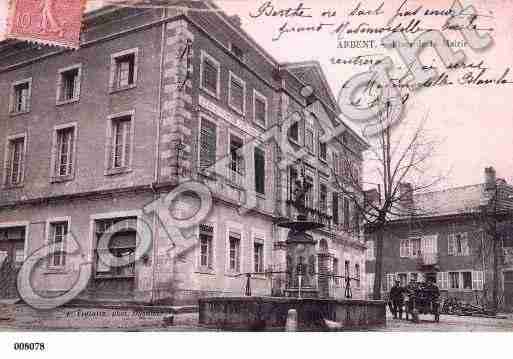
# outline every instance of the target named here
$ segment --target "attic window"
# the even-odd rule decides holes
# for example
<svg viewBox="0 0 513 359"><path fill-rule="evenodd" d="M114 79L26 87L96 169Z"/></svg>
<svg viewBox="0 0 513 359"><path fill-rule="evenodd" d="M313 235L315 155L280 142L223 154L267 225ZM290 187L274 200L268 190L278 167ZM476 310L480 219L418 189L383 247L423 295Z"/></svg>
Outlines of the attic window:
<svg viewBox="0 0 513 359"><path fill-rule="evenodd" d="M231 52L238 58L242 61L244 61L244 53L242 49L236 45L235 46L232 42L230 45L231 49Z"/></svg>

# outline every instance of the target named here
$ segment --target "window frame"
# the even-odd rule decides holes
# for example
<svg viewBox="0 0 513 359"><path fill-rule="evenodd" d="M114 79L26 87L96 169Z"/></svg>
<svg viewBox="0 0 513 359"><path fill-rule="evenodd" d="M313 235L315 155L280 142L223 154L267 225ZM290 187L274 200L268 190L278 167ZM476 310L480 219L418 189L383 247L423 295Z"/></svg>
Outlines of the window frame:
<svg viewBox="0 0 513 359"><path fill-rule="evenodd" d="M266 171L267 163L266 154L267 156L266 150L264 146L255 146L253 150L253 156L254 174L255 192L258 196L265 197L266 195ZM263 155L263 162L264 166L263 177L263 192L259 192L257 188L256 173L257 173L256 162L256 153L260 151Z"/></svg>
<svg viewBox="0 0 513 359"><path fill-rule="evenodd" d="M268 110L269 112L267 96L265 96L255 89L253 89L253 121L255 124L263 129L267 129L268 125ZM256 112L256 103L257 99L262 101L264 104L265 109L264 112L264 124L260 123L257 119Z"/></svg>
<svg viewBox="0 0 513 359"><path fill-rule="evenodd" d="M139 54L139 48L136 47L120 51L110 55L110 66L109 89L109 93L114 93L130 89L137 87ZM117 86L118 78L118 59L129 55L133 55L133 79L132 83L125 86Z"/></svg>
<svg viewBox="0 0 513 359"><path fill-rule="evenodd" d="M196 226L196 232L198 244L196 259L196 272L202 274L214 274L216 270L216 235L218 229L216 223L206 221L208 222L202 222ZM200 226L202 225L209 226L213 228L211 242L212 247L210 251L212 253L210 267L207 263L207 266L201 266L201 246L200 235L201 231Z"/></svg>
<svg viewBox="0 0 513 359"><path fill-rule="evenodd" d="M201 89L210 95L218 99L220 98L220 88L221 66L219 61L218 61L204 50L201 50L200 61L200 89ZM215 93L210 89L203 85L204 75L204 63L205 59L212 62L214 66L215 66L217 70L217 74L216 89Z"/></svg>
<svg viewBox="0 0 513 359"><path fill-rule="evenodd" d="M262 255L261 259L262 271L260 272L265 272L266 268L267 261L266 250L266 233L262 230L257 230L253 229L251 235L251 272L257 272L255 269L256 262L255 261L255 244L262 244ZM256 278L265 279L265 274L254 275Z"/></svg>
<svg viewBox="0 0 513 359"><path fill-rule="evenodd" d="M246 82L241 78L233 73L232 71L229 71L228 88L228 104L231 109L240 115L244 117L245 117L246 111ZM233 103L232 105L232 81L234 80L240 84L242 88L242 109L237 108Z"/></svg>
<svg viewBox="0 0 513 359"><path fill-rule="evenodd" d="M132 171L134 152L135 144L134 146L135 132L135 110L128 111L112 114L107 117L107 126L106 133L104 171L104 175L107 176L130 172ZM113 152L115 136L114 135L114 122L125 118L130 118L130 130L129 139L130 143L129 147L129 163L121 167L115 167L111 164L114 160Z"/></svg>
<svg viewBox="0 0 513 359"><path fill-rule="evenodd" d="M68 240L71 232L71 216L65 216L63 217L58 217L50 218L46 220L45 229L45 241L48 246L47 257L47 263L46 268L48 272L61 272L66 271L69 262L67 261L66 246ZM53 260L55 253L53 254L49 252L50 246L53 242L50 237L51 231L53 225L61 224L66 222L66 236L62 240L61 251L63 252L62 257L64 260L61 259L62 263L58 265L53 264Z"/></svg>
<svg viewBox="0 0 513 359"><path fill-rule="evenodd" d="M80 100L81 89L82 77L83 72L82 71L82 64L78 63L58 70L57 80L56 103L57 106L77 102ZM63 77L66 72L74 71L72 70L78 70L77 75L76 93L74 97L69 99L61 99L62 95Z"/></svg>
<svg viewBox="0 0 513 359"><path fill-rule="evenodd" d="M24 233L25 233L23 242L24 244L23 262L25 261L28 256L28 242L30 226L30 222L28 221L17 221L13 222L0 222L0 230L4 230L6 229L20 227L24 227ZM16 263L16 258L15 258L13 258L15 262ZM16 249L15 251L15 257L16 257Z"/></svg>
<svg viewBox="0 0 513 359"><path fill-rule="evenodd" d="M13 82L11 85L10 97L9 102L9 114L12 116L29 113L31 110L32 85L32 77L27 78L23 79ZM16 88L24 84L28 84L27 98L26 103L26 108L19 111L15 109L16 105L17 96L16 95Z"/></svg>
<svg viewBox="0 0 513 359"><path fill-rule="evenodd" d="M23 132L25 133L21 133L8 136L7 137L5 145L4 156L3 174L2 181L2 187L7 189L12 188L16 188L23 187L25 178L26 168L27 155L28 141L28 132ZM18 183L7 182L7 180L11 178L11 174L12 168L7 167L10 161L11 147L11 143L21 139L23 139L23 150L21 170L20 179Z"/></svg>
<svg viewBox="0 0 513 359"><path fill-rule="evenodd" d="M240 187L244 185L246 173L247 173L247 166L246 155L244 146L246 145L244 136L230 129L228 132L228 144L227 148L228 152L227 155L229 159L229 163L227 177L229 179L230 183L238 187ZM232 168L233 163L232 156L231 143L232 145L232 139L240 140L241 146L237 151L237 157L240 162L236 162L238 167L239 163L242 168L238 168L234 171ZM217 125L215 122L216 128L216 153L217 151ZM212 122L208 120L208 118L207 121ZM242 150L242 154L240 153ZM214 163L216 162L214 159ZM217 152L216 157L217 159Z"/></svg>
<svg viewBox="0 0 513 359"><path fill-rule="evenodd" d="M229 221L227 220L225 229L226 257L225 270L225 274L229 276L237 275L243 272L244 264L244 234L243 227L241 224ZM236 233L240 236L239 243L239 250L238 257L239 266L238 271L232 269L230 265L231 261L230 233Z"/></svg>
<svg viewBox="0 0 513 359"><path fill-rule="evenodd" d="M52 134L52 148L50 168L51 178L51 182L60 182L73 180L75 175L76 163L76 151L77 145L78 125L75 121L71 123L68 123L54 126ZM73 134L73 142L70 154L71 160L71 169L69 174L64 175L60 175L55 172L56 166L56 162L58 158L58 131L69 129L72 128Z"/></svg>
<svg viewBox="0 0 513 359"><path fill-rule="evenodd" d="M218 151L220 150L219 135L219 124L217 120L209 116L202 112L199 115L198 125L197 140L197 166L198 172L203 174L207 173L209 167L215 166L216 162L218 159ZM216 130L215 139L215 152L214 157L213 164L208 167L203 168L201 165L201 146L202 124L203 120L207 121L216 126Z"/></svg>

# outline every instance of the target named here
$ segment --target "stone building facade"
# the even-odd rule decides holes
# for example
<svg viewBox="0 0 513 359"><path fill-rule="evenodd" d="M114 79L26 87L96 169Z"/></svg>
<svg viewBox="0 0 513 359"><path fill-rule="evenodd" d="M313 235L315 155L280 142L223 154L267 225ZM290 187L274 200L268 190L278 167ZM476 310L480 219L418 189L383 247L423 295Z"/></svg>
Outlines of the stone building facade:
<svg viewBox="0 0 513 359"><path fill-rule="evenodd" d="M385 298L395 279L399 280L403 286L412 279L420 281L430 278L434 279L441 291L443 298L451 297L472 304L491 303L492 299L494 268L493 241L496 237L498 242L499 301L502 308L511 310L513 306L513 294L511 257L512 237L511 216L513 187L501 179L497 179L493 167L485 168L484 182L479 184L452 188L423 194L413 195L412 203L404 203L420 213L426 213L412 218L404 217L391 221L384 238L382 291ZM374 242L371 235L367 241L367 286L371 294L374 278L375 256Z"/></svg>
<svg viewBox="0 0 513 359"><path fill-rule="evenodd" d="M237 18L228 16L208 1L196 6L217 11L185 11L174 9L144 9L105 7L86 14L80 49L73 51L7 40L0 44L0 89L9 96L0 97L1 170L0 213L0 252L7 264L18 269L25 259L38 254L42 259L33 274L35 291L53 296L67 291L76 281L83 263L91 265L92 275L80 299L156 302L160 301L191 302L203 295L242 295L246 284L245 273L252 273L252 294L282 295L286 280L285 231L276 224L296 214L291 204L294 180L300 172L313 183L309 195L309 216L326 224L325 228L314 233L320 255L311 266L328 296L343 298L345 281L328 274L351 275L353 297L365 297L364 243L356 208L330 185L334 175L344 176L340 162L350 163L352 172L360 176L365 142L339 119L340 111L319 65L314 62L280 64L243 31ZM182 184L192 181L206 185L213 196L213 207L198 225L180 229L178 238L155 205ZM199 206L196 195L182 192L173 202L170 211L180 218ZM321 144L322 120L345 130L337 139ZM305 148L306 155L287 166L280 165L288 156L280 144L285 138L293 153ZM151 228L152 246L140 254L139 230L146 225ZM136 263L112 268L99 259L104 252ZM111 238L107 249L99 244L106 234ZM306 87L311 90L307 98L300 91ZM283 124L293 117L289 131Z"/></svg>

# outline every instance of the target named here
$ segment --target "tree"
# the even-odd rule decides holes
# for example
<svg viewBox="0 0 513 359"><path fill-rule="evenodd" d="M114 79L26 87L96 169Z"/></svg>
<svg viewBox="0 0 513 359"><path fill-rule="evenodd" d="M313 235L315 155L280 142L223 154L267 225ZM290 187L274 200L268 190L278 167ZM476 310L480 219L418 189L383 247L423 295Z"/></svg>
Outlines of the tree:
<svg viewBox="0 0 513 359"><path fill-rule="evenodd" d="M393 114L393 105L388 100L377 114L376 120L373 124L375 134L366 137L370 146L365 161L369 169L368 173L377 180L370 182L364 182L361 178L360 170L354 168L354 163L351 159L351 153L344 151L340 165L332 168L335 189L345 197L350 199L354 209L356 221L363 221L367 235L375 237L376 262L373 292L373 299L381 299L381 285L383 273L383 249L385 233L389 222L394 219L403 218L413 219L430 214L421 208L417 208L413 202L413 196L433 189L445 176L431 172L431 161L436 155L435 151L439 142L429 136L425 126L427 115L417 124L404 120L394 124L390 119ZM342 147L346 149L343 138Z"/></svg>

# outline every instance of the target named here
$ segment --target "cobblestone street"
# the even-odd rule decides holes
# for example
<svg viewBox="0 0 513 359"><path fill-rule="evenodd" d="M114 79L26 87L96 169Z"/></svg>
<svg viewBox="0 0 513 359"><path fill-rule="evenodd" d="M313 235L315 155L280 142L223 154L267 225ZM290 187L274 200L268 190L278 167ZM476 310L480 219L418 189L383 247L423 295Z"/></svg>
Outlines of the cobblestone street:
<svg viewBox="0 0 513 359"><path fill-rule="evenodd" d="M431 332L464 331L469 332L476 331L513 332L513 315L506 315L508 319L501 319L477 317L446 315L440 315L440 323L435 323L432 315L421 315L419 323L414 323L410 321L395 319L390 314L387 318L387 327L379 331L385 331L416 332L420 331Z"/></svg>

